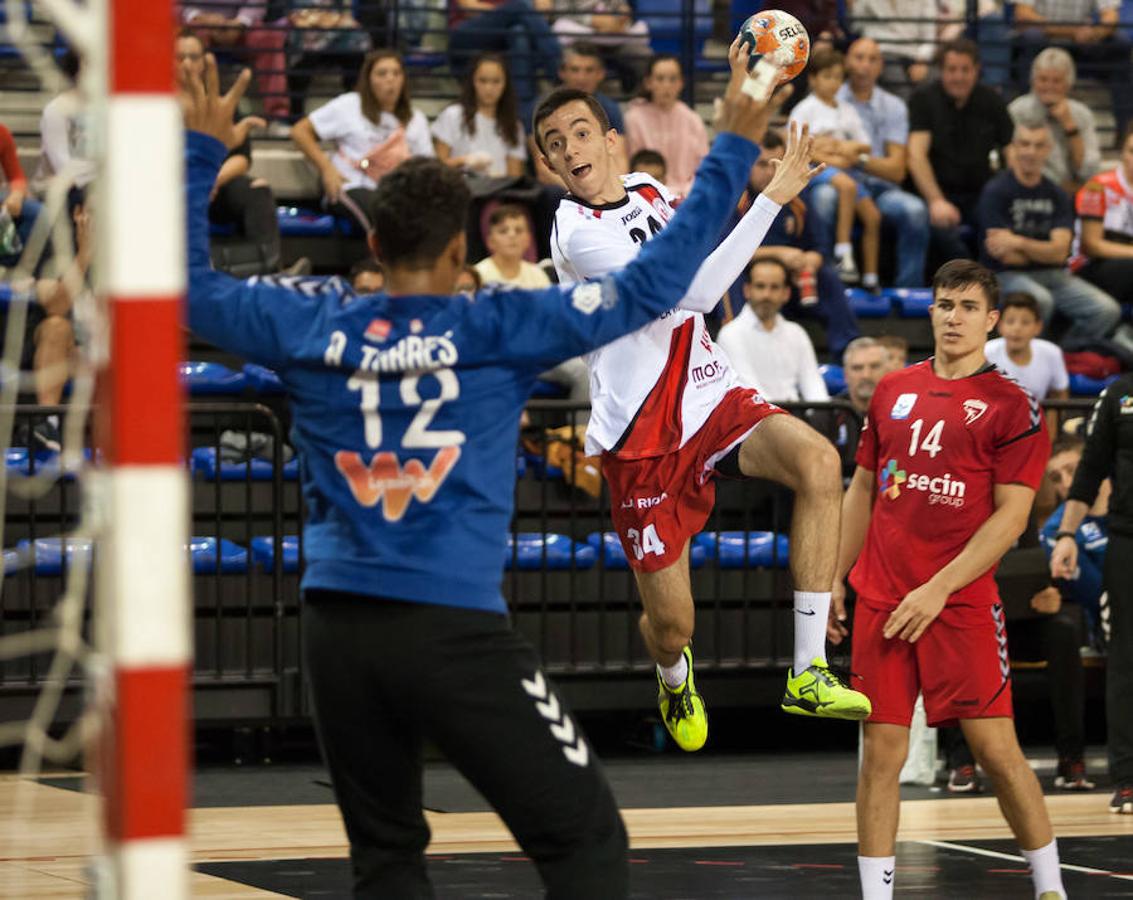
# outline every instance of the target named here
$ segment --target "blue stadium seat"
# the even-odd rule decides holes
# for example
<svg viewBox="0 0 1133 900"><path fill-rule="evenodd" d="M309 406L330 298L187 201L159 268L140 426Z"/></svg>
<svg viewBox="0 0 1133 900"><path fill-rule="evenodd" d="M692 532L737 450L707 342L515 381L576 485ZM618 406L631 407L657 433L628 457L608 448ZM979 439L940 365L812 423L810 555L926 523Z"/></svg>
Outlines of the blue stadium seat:
<svg viewBox="0 0 1133 900"><path fill-rule="evenodd" d="M274 571L275 542L271 536L261 536L251 539L250 547L254 563L260 565L266 573L270 574ZM282 572L286 574L296 573L299 568L300 557L299 540L298 535L285 535L281 537L282 555Z"/></svg>
<svg viewBox="0 0 1133 900"><path fill-rule="evenodd" d="M534 478L553 479L559 479L563 477L563 469L550 463L540 454L525 449L521 452L525 461L525 471L529 468Z"/></svg>
<svg viewBox="0 0 1133 900"><path fill-rule="evenodd" d="M271 481L273 476L273 466L270 460L255 458L248 463L242 462L221 462L219 469L219 477L221 481L243 481L247 479L254 481ZM190 459L190 470L192 474L208 481L216 480L218 476L217 457L217 447L197 447L192 451ZM297 481L299 474L298 457L293 457L288 463L284 464L282 476L284 481Z"/></svg>
<svg viewBox="0 0 1133 900"><path fill-rule="evenodd" d="M725 532L703 532L694 537L694 543L704 548L710 559L716 558L720 568L768 567L786 568L789 556L789 543L786 535L776 535L772 532L758 531L729 531Z"/></svg>
<svg viewBox="0 0 1133 900"><path fill-rule="evenodd" d="M209 229L209 233L211 237L228 237L237 234L236 225L229 223L218 223L210 222Z"/></svg>
<svg viewBox="0 0 1133 900"><path fill-rule="evenodd" d="M248 363L243 366L243 373L247 386L261 394L280 394L284 393L283 383L273 371L257 364Z"/></svg>
<svg viewBox="0 0 1133 900"><path fill-rule="evenodd" d="M447 65L447 58L445 52L419 48L414 48L406 52L402 62L406 69L433 69Z"/></svg>
<svg viewBox="0 0 1133 900"><path fill-rule="evenodd" d="M291 207L277 207L277 219L281 236L286 237L319 236L334 236L336 229L335 216L314 210Z"/></svg>
<svg viewBox="0 0 1133 900"><path fill-rule="evenodd" d="M64 570L64 554L66 558L66 566L68 570L73 566L75 553L86 553L89 564L94 545L91 540L66 539L59 537L38 538L33 543L25 538L17 542L16 553L20 566L29 566L34 564L34 570L37 576L54 577L62 576ZM6 550L5 557L6 572L8 563Z"/></svg>
<svg viewBox="0 0 1133 900"><path fill-rule="evenodd" d="M620 540L615 532L591 532L586 539L586 543L596 550L601 550L603 563L607 569L616 570L628 570L628 561ZM708 555L703 547L693 543L689 555L691 568L697 569L703 566L708 559Z"/></svg>
<svg viewBox="0 0 1133 900"><path fill-rule="evenodd" d="M824 364L819 367L819 372L823 379L828 392L832 396L840 393L845 390L846 386L844 371L842 366L835 364Z"/></svg>
<svg viewBox="0 0 1133 900"><path fill-rule="evenodd" d="M544 569L555 570L567 570L572 568L572 551L574 568L581 570L593 568L597 558L597 551L589 545L577 542L564 535L533 532L521 532L515 535L509 535L505 563L505 570L531 571Z"/></svg>
<svg viewBox="0 0 1133 900"><path fill-rule="evenodd" d="M539 399L562 399L566 397L569 391L566 386L542 379L537 379L531 392L530 398Z"/></svg>
<svg viewBox="0 0 1133 900"><path fill-rule="evenodd" d="M899 315L903 318L927 318L932 301L932 290L929 286L922 288L887 288L882 290L882 295L890 298Z"/></svg>
<svg viewBox="0 0 1133 900"><path fill-rule="evenodd" d="M1112 375L1103 380L1072 372L1069 376L1069 391L1072 396L1087 397L1097 396L1111 383L1117 379L1119 375Z"/></svg>
<svg viewBox="0 0 1133 900"><path fill-rule="evenodd" d="M517 479L523 478L526 473L527 463L525 457L521 454L517 454L516 461L516 475Z"/></svg>
<svg viewBox="0 0 1133 900"><path fill-rule="evenodd" d="M33 454L25 447L9 447L5 453L5 463L9 478L23 478L31 476L61 478L71 481L75 476L75 471L60 472L61 466L60 454L47 450L37 450ZM88 462L93 458L91 448L85 448L83 452L84 459Z"/></svg>
<svg viewBox="0 0 1133 900"><path fill-rule="evenodd" d="M888 316L891 310L891 301L889 297L875 294L862 288L845 288L846 296L855 315L860 318L883 318Z"/></svg>
<svg viewBox="0 0 1133 900"><path fill-rule="evenodd" d="M639 0L636 4L636 18L643 20L650 26L650 43L654 53L682 53L685 49L684 26L682 14L682 0ZM698 55L705 40L711 35L713 23L710 0L692 0L694 8L695 51Z"/></svg>
<svg viewBox="0 0 1133 900"><path fill-rule="evenodd" d="M196 536L191 538L188 547L192 563L193 574L201 575L214 574L218 571L222 574L245 574L248 569L248 551L243 547L227 539L222 539L218 542L215 537L202 537Z"/></svg>
<svg viewBox="0 0 1133 900"><path fill-rule="evenodd" d="M191 396L211 396L240 394L246 386L246 379L244 373L234 371L221 363L211 362L184 362L179 365L179 371L182 384L187 387Z"/></svg>

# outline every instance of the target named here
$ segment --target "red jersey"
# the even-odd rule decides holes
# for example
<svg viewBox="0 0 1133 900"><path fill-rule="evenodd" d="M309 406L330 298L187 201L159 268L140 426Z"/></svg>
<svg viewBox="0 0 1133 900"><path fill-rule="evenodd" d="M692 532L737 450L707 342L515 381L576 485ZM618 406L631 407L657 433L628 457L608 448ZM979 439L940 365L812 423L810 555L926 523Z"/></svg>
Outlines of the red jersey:
<svg viewBox="0 0 1133 900"><path fill-rule="evenodd" d="M1039 404L1026 390L990 364L972 376L950 381L934 374L931 359L890 374L881 380L871 401L856 457L857 465L874 473L877 489L864 548L850 576L854 588L873 605L895 608L908 592L924 584L960 553L974 534L994 512L994 487L998 484L1021 484L1038 489L1051 448ZM994 566L948 598L948 605L980 606L995 597Z"/></svg>

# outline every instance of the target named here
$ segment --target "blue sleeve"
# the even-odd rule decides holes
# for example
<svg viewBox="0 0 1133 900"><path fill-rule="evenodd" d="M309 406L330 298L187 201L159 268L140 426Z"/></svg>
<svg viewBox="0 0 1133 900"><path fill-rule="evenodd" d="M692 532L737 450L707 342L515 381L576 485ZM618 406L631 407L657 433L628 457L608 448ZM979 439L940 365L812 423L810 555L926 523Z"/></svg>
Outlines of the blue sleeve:
<svg viewBox="0 0 1133 900"><path fill-rule="evenodd" d="M759 151L754 144L734 134L721 133L698 169L693 189L667 226L645 245L631 264L599 280L535 291L488 291L467 306L466 326L477 335L483 361L509 361L547 367L566 359L582 355L640 328L680 303L702 262L714 248L723 225L733 211Z"/></svg>
<svg viewBox="0 0 1133 900"><path fill-rule="evenodd" d="M328 301L324 291L311 296L284 286L262 282L257 279L243 281L212 269L209 251L208 216L209 192L226 154L225 145L210 136L191 131L186 133L186 200L188 255L188 325L194 333L213 344L248 360L277 369L288 359L289 350L298 348Z"/></svg>

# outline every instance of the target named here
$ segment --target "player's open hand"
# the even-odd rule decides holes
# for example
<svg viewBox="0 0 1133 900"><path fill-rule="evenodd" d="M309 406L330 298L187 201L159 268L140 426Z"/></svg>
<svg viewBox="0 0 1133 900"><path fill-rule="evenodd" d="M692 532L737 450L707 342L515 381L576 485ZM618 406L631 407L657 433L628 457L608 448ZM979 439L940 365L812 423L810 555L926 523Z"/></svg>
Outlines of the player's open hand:
<svg viewBox="0 0 1133 900"><path fill-rule="evenodd" d="M945 607L949 592L929 582L908 593L887 620L883 630L883 636L887 639L898 638L914 644Z"/></svg>
<svg viewBox="0 0 1133 900"><path fill-rule="evenodd" d="M845 603L846 590L844 581L836 580L831 593L831 603L829 609L827 627L827 637L831 644L839 645L848 633L845 623L847 618Z"/></svg>
<svg viewBox="0 0 1133 900"><path fill-rule="evenodd" d="M235 116L237 105L244 94L251 79L251 70L244 68L231 88L222 95L219 86L219 78L215 57L210 52L205 59L205 70L203 79L196 75L182 75L182 86L181 103L186 128L215 137L231 149L243 143L252 128L265 126L265 121L257 117L248 117L236 123Z"/></svg>
<svg viewBox="0 0 1133 900"><path fill-rule="evenodd" d="M809 127L804 125L799 129L797 123L791 122L788 128L787 144L782 159L770 161L775 171L763 194L780 205L784 205L796 197L810 182L819 173L825 169L825 164L812 165L813 141L809 133Z"/></svg>
<svg viewBox="0 0 1133 900"><path fill-rule="evenodd" d="M790 84L781 86L765 101L756 100L744 92L743 88L748 76L746 62L748 52L736 38L729 49L730 79L723 98L717 101L714 125L717 132L725 131L735 133L755 143L761 143L772 118L792 92Z"/></svg>

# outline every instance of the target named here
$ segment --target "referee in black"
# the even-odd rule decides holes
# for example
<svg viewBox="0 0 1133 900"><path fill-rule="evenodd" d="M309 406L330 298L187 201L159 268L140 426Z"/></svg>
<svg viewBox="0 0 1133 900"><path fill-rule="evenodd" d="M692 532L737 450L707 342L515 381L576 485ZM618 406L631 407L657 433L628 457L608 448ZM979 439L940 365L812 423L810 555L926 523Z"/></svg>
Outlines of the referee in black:
<svg viewBox="0 0 1133 900"><path fill-rule="evenodd" d="M1101 483L1108 477L1113 481L1108 518L1109 539L1105 559L1103 577L1108 597L1110 632L1108 644L1106 695L1109 767L1116 789L1110 804L1110 812L1133 815L1133 374L1126 374L1111 384L1098 399L1088 422L1085 448L1068 495L1050 564L1053 578L1073 578L1078 568L1075 534L1095 500Z"/></svg>

